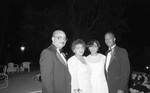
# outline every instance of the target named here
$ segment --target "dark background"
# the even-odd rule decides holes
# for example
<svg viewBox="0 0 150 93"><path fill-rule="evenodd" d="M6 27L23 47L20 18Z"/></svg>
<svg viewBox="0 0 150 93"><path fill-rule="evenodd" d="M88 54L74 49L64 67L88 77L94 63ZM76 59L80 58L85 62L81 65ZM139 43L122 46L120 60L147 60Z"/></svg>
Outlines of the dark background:
<svg viewBox="0 0 150 93"><path fill-rule="evenodd" d="M61 29L65 31L68 37L68 41L64 49L68 54L69 58L72 54L70 47L71 42L75 39L79 38L83 39L86 43L92 39L96 39L101 43L100 52L104 54L107 48L104 42L104 33L108 31L112 31L116 34L117 40L117 44L118 46L126 48L129 54L129 57L132 69L136 71L149 71L145 67L150 65L150 40L149 36L150 24L150 4L148 1L132 0L38 0L6 0L1 3L1 25L0 48L0 64L5 65L11 61L20 64L24 61L30 61L37 66L39 63L39 57L42 50L47 47L51 44L51 33L56 29ZM22 45L25 46L25 50L21 52L20 48ZM84 54L87 55L88 51Z"/></svg>

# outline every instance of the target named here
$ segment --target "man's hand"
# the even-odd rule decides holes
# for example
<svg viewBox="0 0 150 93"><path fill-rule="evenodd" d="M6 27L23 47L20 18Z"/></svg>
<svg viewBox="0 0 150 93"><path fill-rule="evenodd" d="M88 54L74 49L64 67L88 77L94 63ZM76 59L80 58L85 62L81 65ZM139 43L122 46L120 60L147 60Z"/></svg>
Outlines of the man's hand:
<svg viewBox="0 0 150 93"><path fill-rule="evenodd" d="M117 93L124 93L124 91L123 91L119 89L118 91L117 89Z"/></svg>

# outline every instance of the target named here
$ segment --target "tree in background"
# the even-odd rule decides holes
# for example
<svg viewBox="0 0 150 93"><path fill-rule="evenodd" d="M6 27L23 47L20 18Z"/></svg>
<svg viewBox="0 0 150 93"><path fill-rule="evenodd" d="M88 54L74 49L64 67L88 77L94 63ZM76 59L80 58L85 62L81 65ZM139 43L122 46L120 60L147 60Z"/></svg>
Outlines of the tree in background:
<svg viewBox="0 0 150 93"><path fill-rule="evenodd" d="M114 0L116 1L108 0L67 0L69 1L65 4L61 4L57 3L51 6L44 9L39 9L35 7L33 8L30 4L23 12L24 20L22 20L22 24L21 29L23 30L19 32L23 34L22 38L27 45L30 45L32 51L39 51L50 44L51 39L50 36L54 29L61 29L65 31L66 31L68 37L70 41L69 40L70 44L74 39L78 38L82 38L83 40L87 41L93 38L98 40L101 42L104 42L103 38L106 31L112 31L116 33L119 38L121 38L121 34L126 32L128 30L126 17L124 15L125 11L126 1L124 0ZM101 44L104 45L103 43Z"/></svg>
<svg viewBox="0 0 150 93"><path fill-rule="evenodd" d="M2 2L1 3L1 25L0 40L0 60L1 60L0 64L6 64L5 61L6 63L6 58L8 58L4 55L8 55L7 54L8 49L7 51L8 44L7 46L8 39L5 37L8 37L7 33L9 29L9 26L11 15L13 11L10 6L11 4L12 3L8 1L10 0L6 0Z"/></svg>
<svg viewBox="0 0 150 93"><path fill-rule="evenodd" d="M120 43L122 34L126 33L128 30L127 19L125 15L126 5L127 4L126 0L88 0L68 0L69 4L70 20L71 20L70 22L72 34L72 39L81 38L82 38L86 41L87 41L91 39L95 39L99 40L103 48L104 44L105 46L104 39L104 33L108 31L113 31L116 35L118 39L117 40L118 43L119 41Z"/></svg>

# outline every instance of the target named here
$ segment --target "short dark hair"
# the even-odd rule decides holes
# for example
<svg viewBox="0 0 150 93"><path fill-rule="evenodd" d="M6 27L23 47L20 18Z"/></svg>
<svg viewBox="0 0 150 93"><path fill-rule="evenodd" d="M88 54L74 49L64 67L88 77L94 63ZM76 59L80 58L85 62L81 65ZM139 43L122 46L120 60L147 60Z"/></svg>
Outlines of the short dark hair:
<svg viewBox="0 0 150 93"><path fill-rule="evenodd" d="M85 42L81 39L78 39L74 40L71 46L72 52L74 50L76 45L81 44L82 44L84 48L86 47Z"/></svg>
<svg viewBox="0 0 150 93"><path fill-rule="evenodd" d="M88 42L87 45L88 48L94 45L94 43L96 43L99 49L100 45L100 44L98 40L92 40Z"/></svg>

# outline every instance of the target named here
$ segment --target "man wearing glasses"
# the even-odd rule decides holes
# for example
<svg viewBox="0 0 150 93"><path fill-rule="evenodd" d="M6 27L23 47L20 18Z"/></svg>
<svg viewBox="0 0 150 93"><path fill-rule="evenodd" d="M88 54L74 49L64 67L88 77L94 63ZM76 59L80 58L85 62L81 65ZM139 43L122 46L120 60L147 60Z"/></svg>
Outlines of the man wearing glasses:
<svg viewBox="0 0 150 93"><path fill-rule="evenodd" d="M61 30L55 30L52 35L52 44L47 48L42 51L40 58L40 68L42 83L42 93L71 93L71 86L70 81L71 83L71 77L69 72L68 69L65 57L63 55L60 51L65 45L67 40L66 39L66 34Z"/></svg>

